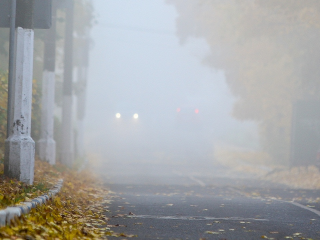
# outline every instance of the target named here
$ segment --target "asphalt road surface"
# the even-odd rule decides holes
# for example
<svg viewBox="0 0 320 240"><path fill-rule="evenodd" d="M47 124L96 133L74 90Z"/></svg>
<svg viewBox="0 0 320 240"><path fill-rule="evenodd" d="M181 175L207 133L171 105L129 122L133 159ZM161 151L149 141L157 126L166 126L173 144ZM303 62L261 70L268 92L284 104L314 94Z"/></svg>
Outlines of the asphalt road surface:
<svg viewBox="0 0 320 240"><path fill-rule="evenodd" d="M229 178L221 177L217 174L212 174L214 179L207 174L201 176L175 170L157 168L153 173L154 178L147 174L139 173L139 177L122 173L117 171L111 179L106 180L112 192L112 201L109 207L110 211L106 215L110 219L108 223L111 230L118 233L133 234L138 239L232 239L238 240L243 239L320 239L320 206L316 200L320 195L319 191L294 190L276 185L270 185L252 178ZM111 240L116 237L107 237ZM127 239L125 234L122 239Z"/></svg>

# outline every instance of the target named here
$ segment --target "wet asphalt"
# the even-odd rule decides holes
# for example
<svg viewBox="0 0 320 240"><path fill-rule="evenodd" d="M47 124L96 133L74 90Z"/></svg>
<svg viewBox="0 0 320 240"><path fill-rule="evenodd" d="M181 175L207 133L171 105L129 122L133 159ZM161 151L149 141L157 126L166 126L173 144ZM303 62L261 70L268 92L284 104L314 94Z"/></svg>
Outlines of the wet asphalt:
<svg viewBox="0 0 320 240"><path fill-rule="evenodd" d="M130 174L124 171L112 174L105 180L112 193L112 200L109 206L109 212L105 214L109 219L108 223L111 230L118 233L125 233L121 239L128 239L129 234L133 234L136 239L233 239L320 239L320 205L315 201L320 195L319 191L291 189L277 184L271 184L252 178L242 178L238 176L228 178L214 174L210 175L206 174L201 175L177 170L157 168L152 171L142 171L138 174ZM117 237L107 237L112 239Z"/></svg>

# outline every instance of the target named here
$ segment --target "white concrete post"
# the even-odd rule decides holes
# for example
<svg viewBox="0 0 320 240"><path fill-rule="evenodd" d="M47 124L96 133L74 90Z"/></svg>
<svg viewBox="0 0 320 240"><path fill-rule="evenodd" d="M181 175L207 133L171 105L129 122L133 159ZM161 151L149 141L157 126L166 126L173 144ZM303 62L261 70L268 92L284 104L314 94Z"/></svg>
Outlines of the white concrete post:
<svg viewBox="0 0 320 240"><path fill-rule="evenodd" d="M83 159L85 156L84 132L84 120L85 116L86 98L87 73L89 58L89 38L85 38L81 40L81 45L82 49L78 51L80 54L79 58L78 75L77 73L78 78L77 87L78 85L77 92L77 143L77 156Z"/></svg>
<svg viewBox="0 0 320 240"><path fill-rule="evenodd" d="M87 70L85 66L80 66L78 69L78 75L79 79L78 81L79 87L79 91L77 95L77 146L77 153L78 157L83 158L85 157L84 133L84 116L85 112L86 96L86 70Z"/></svg>
<svg viewBox="0 0 320 240"><path fill-rule="evenodd" d="M41 160L49 162L52 165L54 165L56 161L56 143L53 138L54 126L54 104L55 82L55 72L44 70L43 74L42 99L42 105L41 128L41 138L38 142L38 146L39 156Z"/></svg>
<svg viewBox="0 0 320 240"><path fill-rule="evenodd" d="M41 160L49 162L52 165L54 165L56 161L56 143L53 137L54 131L54 107L55 85L55 65L56 35L56 0L53 0L52 9L52 24L51 29L47 30L47 33L45 41L44 54L43 83L42 81L42 101L41 124L41 137L37 145L38 149L38 153Z"/></svg>
<svg viewBox="0 0 320 240"><path fill-rule="evenodd" d="M61 162L69 167L72 167L74 159L74 151L73 132L72 104L73 82L73 23L74 11L73 0L67 0L66 12L65 43L65 48L64 55L65 53L64 68L63 98L62 115L62 130L61 149L60 158Z"/></svg>
<svg viewBox="0 0 320 240"><path fill-rule="evenodd" d="M84 159L85 157L85 152L84 135L84 119L78 119L77 122L77 154L80 159Z"/></svg>
<svg viewBox="0 0 320 240"><path fill-rule="evenodd" d="M74 153L73 138L72 109L72 96L70 95L68 96L63 96L62 120L62 136L61 143L62 141L61 148L61 157L60 155L61 162L69 167L73 167Z"/></svg>
<svg viewBox="0 0 320 240"><path fill-rule="evenodd" d="M32 88L33 66L34 37L33 22L33 0L20 0L17 2L16 41L16 52L13 89L12 104L11 119L13 121L10 126L10 134L5 143L5 175L19 180L28 184L33 184L34 176L34 166L35 144L30 135L31 131Z"/></svg>

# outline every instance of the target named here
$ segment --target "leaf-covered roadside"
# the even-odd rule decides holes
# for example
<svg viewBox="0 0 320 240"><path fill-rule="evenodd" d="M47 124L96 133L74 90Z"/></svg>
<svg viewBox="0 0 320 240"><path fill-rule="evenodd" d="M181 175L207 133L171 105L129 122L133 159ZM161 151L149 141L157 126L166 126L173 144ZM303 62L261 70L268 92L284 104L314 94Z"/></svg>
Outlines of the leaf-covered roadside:
<svg viewBox="0 0 320 240"><path fill-rule="evenodd" d="M4 166L3 159L0 163L0 209L4 209L9 206L11 206L23 201L29 201L34 198L47 192L56 182L61 174L55 172L51 170L46 167L47 163L39 162L38 160L36 164L37 166L35 170L35 179L33 185L28 185L22 182L20 182L14 179L10 179L4 176Z"/></svg>
<svg viewBox="0 0 320 240"><path fill-rule="evenodd" d="M5 226L0 229L0 238L5 239L101 239L107 236L121 236L126 237L126 234L118 234L111 231L107 226L107 218L102 214L109 210L107 205L110 200L107 191L88 170L80 173L74 170L70 170L59 164L55 166L51 166L45 162L40 161L36 161L35 178L35 185L27 187L32 190L41 183L47 189L60 178L64 178L64 185L59 194L52 200L48 201L48 203L31 210L30 214L24 215L12 222L11 226ZM12 197L18 198L23 196L22 183L11 180L3 179L8 185L8 189L16 189L16 192L12 191ZM30 193L42 193L45 191L38 189ZM28 201L28 196L21 200Z"/></svg>

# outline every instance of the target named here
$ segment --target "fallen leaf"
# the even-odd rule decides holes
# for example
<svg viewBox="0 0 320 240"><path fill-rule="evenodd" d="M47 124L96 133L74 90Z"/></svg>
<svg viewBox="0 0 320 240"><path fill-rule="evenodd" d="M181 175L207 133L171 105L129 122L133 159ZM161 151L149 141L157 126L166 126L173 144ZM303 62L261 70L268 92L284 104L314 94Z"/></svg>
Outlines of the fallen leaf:
<svg viewBox="0 0 320 240"><path fill-rule="evenodd" d="M218 232L210 231L206 231L205 233L210 234L221 234Z"/></svg>

